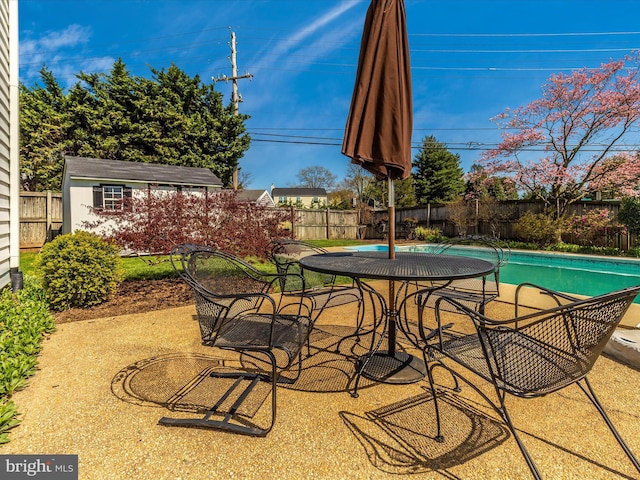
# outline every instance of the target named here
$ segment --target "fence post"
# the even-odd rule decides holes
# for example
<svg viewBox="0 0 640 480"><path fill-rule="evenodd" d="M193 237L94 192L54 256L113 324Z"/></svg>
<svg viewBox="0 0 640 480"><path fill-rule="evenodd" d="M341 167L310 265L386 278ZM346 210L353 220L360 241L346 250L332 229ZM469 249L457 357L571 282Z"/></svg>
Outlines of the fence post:
<svg viewBox="0 0 640 480"><path fill-rule="evenodd" d="M291 226L292 238L295 239L297 238L295 226L295 218L296 216L295 211L295 207L291 205L290 209L291 217Z"/></svg>
<svg viewBox="0 0 640 480"><path fill-rule="evenodd" d="M46 240L51 242L52 238L52 191L47 189L46 206L45 205L46 213Z"/></svg>
<svg viewBox="0 0 640 480"><path fill-rule="evenodd" d="M326 210L326 236L327 240L331 239L330 228L330 210L328 207Z"/></svg>
<svg viewBox="0 0 640 480"><path fill-rule="evenodd" d="M430 228L431 214L431 205L430 201L427 205L427 228Z"/></svg>
<svg viewBox="0 0 640 480"><path fill-rule="evenodd" d="M631 235L628 229L627 229L625 237L626 244L626 248L624 250L628 251L631 247L631 240L630 235Z"/></svg>

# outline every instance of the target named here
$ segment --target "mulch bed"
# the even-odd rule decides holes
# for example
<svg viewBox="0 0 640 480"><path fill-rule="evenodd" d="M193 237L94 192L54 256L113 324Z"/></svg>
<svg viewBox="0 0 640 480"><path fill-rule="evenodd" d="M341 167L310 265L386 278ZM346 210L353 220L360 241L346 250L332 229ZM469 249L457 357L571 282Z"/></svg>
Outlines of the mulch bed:
<svg viewBox="0 0 640 480"><path fill-rule="evenodd" d="M64 323L81 320L85 320L130 314L134 314L163 309L189 305L193 302L192 296L189 286L181 280L175 278L173 279L127 281L121 283L116 294L108 301L100 305L84 309L74 308L54 314L56 323Z"/></svg>

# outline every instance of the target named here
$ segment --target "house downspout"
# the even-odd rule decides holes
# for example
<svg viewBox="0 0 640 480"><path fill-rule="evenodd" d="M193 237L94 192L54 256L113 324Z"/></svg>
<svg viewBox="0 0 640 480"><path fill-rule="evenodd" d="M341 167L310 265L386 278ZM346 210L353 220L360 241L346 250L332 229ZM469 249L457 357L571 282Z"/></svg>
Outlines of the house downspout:
<svg viewBox="0 0 640 480"><path fill-rule="evenodd" d="M9 0L9 49L10 55L9 104L9 157L10 169L9 173L10 223L9 241L10 261L10 275L13 292L23 288L23 274L19 271L20 259L20 179L19 156L19 90L18 19L18 0Z"/></svg>

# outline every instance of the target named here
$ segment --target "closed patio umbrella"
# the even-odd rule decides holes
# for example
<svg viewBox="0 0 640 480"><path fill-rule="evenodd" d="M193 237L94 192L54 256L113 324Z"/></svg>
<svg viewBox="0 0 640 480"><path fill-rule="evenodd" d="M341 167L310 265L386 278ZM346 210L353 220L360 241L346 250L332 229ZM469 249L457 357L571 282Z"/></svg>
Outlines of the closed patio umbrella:
<svg viewBox="0 0 640 480"><path fill-rule="evenodd" d="M409 50L404 0L372 0L365 19L355 84L341 153L351 157L352 161L374 174L378 180L387 180L389 185L388 217L389 221L389 257L394 258L395 230L395 212L393 180L408 178L411 170L412 96Z"/></svg>
<svg viewBox="0 0 640 480"><path fill-rule="evenodd" d="M358 164L375 175L377 179L388 181L389 259L395 260L395 225L394 180L407 178L411 171L412 103L412 93L408 36L406 28L405 4L403 0L372 0L365 19L355 83L350 109L346 124L342 153L351 158L353 163ZM389 351L385 356L403 361L410 356L397 357L395 350L396 325L395 282L389 280ZM416 380L424 373L422 364Z"/></svg>

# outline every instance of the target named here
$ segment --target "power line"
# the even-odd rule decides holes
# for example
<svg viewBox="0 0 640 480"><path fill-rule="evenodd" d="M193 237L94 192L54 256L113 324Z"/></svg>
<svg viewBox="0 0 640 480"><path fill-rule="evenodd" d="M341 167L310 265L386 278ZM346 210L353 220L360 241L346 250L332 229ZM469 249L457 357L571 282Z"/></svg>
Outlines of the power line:
<svg viewBox="0 0 640 480"><path fill-rule="evenodd" d="M411 52L422 53L444 53L448 54L455 53L472 53L476 54L497 53L503 54L508 53L518 54L527 53L588 53L617 52L634 50L640 47L626 47L624 48L595 48L573 49L493 49L489 50L479 49L412 49Z"/></svg>
<svg viewBox="0 0 640 480"><path fill-rule="evenodd" d="M409 34L409 37L413 36L420 37L470 37L474 38L491 37L502 37L506 38L519 37L568 37L591 36L607 36L630 35L640 35L640 31L628 31L624 32L614 31L609 31L607 32L570 32L548 33L417 33Z"/></svg>
<svg viewBox="0 0 640 480"><path fill-rule="evenodd" d="M299 131L344 131L344 128L309 127L302 128L296 127L287 127L283 128L277 127L251 127L252 131L256 130L275 131L288 131L292 130ZM414 128L413 131L468 131L485 130L496 131L497 127L448 127L450 128L442 127L436 127L432 128ZM515 127L513 128L503 128L503 130L516 129Z"/></svg>
<svg viewBox="0 0 640 480"><path fill-rule="evenodd" d="M422 38L447 40L458 38L478 40L482 45L464 45L423 48L424 42L411 50L413 56L419 60L413 62L414 77L444 79L452 78L495 79L528 79L541 77L533 73L582 69L584 65L577 67L552 67L561 63L581 62L591 54L630 51L637 47L622 47L626 41L637 43L640 32L502 33L493 34L453 33L416 33L408 35L419 42ZM276 61L272 67L259 65L255 60L246 67L250 70L282 73L286 72L317 76L330 75L354 75L356 64L352 61L347 61L345 55L358 49L354 42L323 40L318 46L330 47L332 52L318 56L290 51L286 53L288 68ZM216 38L188 43L188 35L200 35L225 29L230 27L213 28L100 45L83 45L63 51L81 52L85 48L95 50L104 46L145 44L158 41L169 41L166 46L138 49L123 53L136 58L145 55L144 64L148 65L156 53L164 55L167 51L178 50L195 53L216 46L226 45L225 41ZM555 37L582 39L611 39L609 48L596 48L590 45L583 48L554 48L553 42L543 42L530 48L502 48L499 39L551 39ZM248 133L260 138L252 138L255 142L324 146L340 146L343 139L329 136L285 135L269 135L266 128L253 127ZM300 46L297 41L248 35L243 36L243 45L248 46L247 51L260 52L260 60L281 58L281 54L262 49L269 43L294 47ZM444 142L451 151L484 151L497 147L497 143L471 142ZM416 132L463 132L500 131L492 127L470 128L418 128ZM74 55L50 61L55 65L99 59L105 56ZM188 55L180 57L181 65L190 62L197 65L200 59L215 58L217 53L209 51L206 55ZM20 58L33 58L37 55L58 53L62 50L37 50L20 55ZM343 131L343 128L333 129L320 128L316 129L273 128L278 131ZM218 64L201 66L207 72L220 71L224 68ZM569 60L556 58L561 53L581 54ZM496 37L495 48L489 48L484 40ZM35 62L21 63L21 67L29 67L42 63ZM290 30L252 29L259 30L290 33ZM521 72L520 76L507 76L508 72ZM513 55L529 56L522 59L513 59ZM517 66L516 61L526 62L526 66ZM544 149L532 149L523 151L540 152ZM413 144L412 149L419 149L421 144ZM537 66L542 62L551 66L547 67ZM510 58L493 58L505 54ZM627 149L639 149L635 144ZM432 59L443 55L447 58ZM600 150L594 149L585 152L596 152ZM133 61L133 65L142 65ZM176 38L181 41L173 43ZM625 35L631 38L622 39Z"/></svg>
<svg viewBox="0 0 640 480"><path fill-rule="evenodd" d="M342 138L328 137L302 136L290 135L264 134L248 131L252 137L252 141L260 142L311 145L334 146L342 146ZM475 142L473 141L467 142L445 142L446 149L453 151L485 151L497 148L500 144L496 143ZM590 146L582 148L581 151L587 153L594 153L601 152L607 147L612 153L619 153L633 151L640 149L640 144L623 144L614 146L611 148L605 144L594 144ZM520 149L521 152L548 152L549 150L542 145L540 146L531 146ZM412 149L422 149L422 142L413 142ZM279 138L254 138L253 135L269 136ZM573 148L570 144L567 148Z"/></svg>

